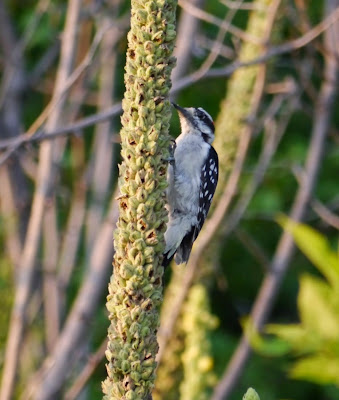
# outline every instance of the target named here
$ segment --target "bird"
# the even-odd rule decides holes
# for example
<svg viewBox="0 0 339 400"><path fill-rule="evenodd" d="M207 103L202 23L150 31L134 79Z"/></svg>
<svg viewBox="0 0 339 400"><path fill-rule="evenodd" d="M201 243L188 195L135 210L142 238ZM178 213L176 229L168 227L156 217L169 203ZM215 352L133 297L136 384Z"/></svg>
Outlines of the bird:
<svg viewBox="0 0 339 400"><path fill-rule="evenodd" d="M168 218L168 222L164 237L166 242L162 265L166 268L174 257L176 264L187 263L194 243L198 236L206 218L217 186L219 169L217 152L212 146L215 130L213 120L209 113L200 107L183 108L172 102L179 115L181 129L181 133L172 145L170 149L171 156L169 160L167 172L167 180L168 186L166 191Z"/></svg>

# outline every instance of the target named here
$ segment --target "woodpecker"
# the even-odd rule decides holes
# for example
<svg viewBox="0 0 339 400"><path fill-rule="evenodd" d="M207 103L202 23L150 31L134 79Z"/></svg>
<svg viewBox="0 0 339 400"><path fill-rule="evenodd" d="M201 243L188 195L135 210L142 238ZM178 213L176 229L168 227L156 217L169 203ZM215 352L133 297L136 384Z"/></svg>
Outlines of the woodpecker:
<svg viewBox="0 0 339 400"><path fill-rule="evenodd" d="M180 118L181 132L172 148L172 156L169 163L167 177L168 184L167 193L167 207L169 218L165 235L166 244L162 266L167 267L174 256L175 264L187 263L194 242L198 236L208 213L218 181L218 156L215 150L211 145L214 139L214 124L210 115L203 108L184 108L172 103L177 110Z"/></svg>

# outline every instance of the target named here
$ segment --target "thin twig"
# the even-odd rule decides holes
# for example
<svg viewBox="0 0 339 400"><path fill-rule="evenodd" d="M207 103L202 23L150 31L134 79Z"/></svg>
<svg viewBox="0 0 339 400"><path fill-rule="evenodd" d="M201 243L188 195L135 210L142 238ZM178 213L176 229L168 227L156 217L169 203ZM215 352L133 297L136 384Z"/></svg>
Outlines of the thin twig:
<svg viewBox="0 0 339 400"><path fill-rule="evenodd" d="M236 205L230 214L226 219L222 231L223 241L234 230L245 212L257 189L260 184L261 183L280 142L288 124L293 112L294 112L299 98L297 97L292 98L292 100L288 97L290 103L287 110L283 114L280 119L280 123L276 126L272 118L281 106L282 102L287 98L283 95L281 96L277 96L272 103L272 108L268 111L273 114L270 118L270 122L266 121L266 138L263 149L261 153L253 174L252 178L242 193Z"/></svg>
<svg viewBox="0 0 339 400"><path fill-rule="evenodd" d="M0 2L0 44L2 56L2 67L0 93L0 115L1 137L14 139L19 135L21 131L23 104L23 92L27 79L23 60L24 54L18 47L19 40L16 36L12 21L8 13L4 2ZM10 260L11 260L14 272L16 272L25 234L27 229L28 211L30 204L30 199L28 183L21 166L19 156L15 155L11 160L10 165L3 166L0 170L0 180L1 184L0 197L0 207L1 217L5 220L4 229L6 233L3 241Z"/></svg>
<svg viewBox="0 0 339 400"><path fill-rule="evenodd" d="M179 7L180 6L192 15L199 19L217 26L222 29L225 29L237 37L241 38L242 40L247 41L259 45L263 44L259 39L247 34L246 32L232 25L228 22L225 22L221 19L195 6L191 3L186 0L178 0Z"/></svg>
<svg viewBox="0 0 339 400"><path fill-rule="evenodd" d="M39 24L43 16L47 11L50 5L51 0L39 0L35 7L35 9L33 13L32 12L33 17L29 24L27 25L19 43L18 44L19 49L15 47L14 51L20 50L18 51L24 52L28 44L31 40L36 31Z"/></svg>
<svg viewBox="0 0 339 400"><path fill-rule="evenodd" d="M177 25L177 32L176 45L174 51L174 55L177 61L176 66L173 70L171 78L173 83L178 81L187 71L190 65L190 61L192 56L192 50L194 46L195 39L198 32L199 20L183 9L180 15L180 18ZM192 4L198 7L202 7L204 3L204 0L192 0Z"/></svg>
<svg viewBox="0 0 339 400"><path fill-rule="evenodd" d="M59 103L63 101L69 90L72 86L79 78L90 65L103 36L104 32L103 30L99 30L96 34L94 38L91 46L88 52L82 61L72 73L71 75L67 77L63 85L62 91L60 91L52 98L50 102L29 129L26 133L33 135L39 128L47 120L48 116L52 113L54 109L58 107ZM64 39L67 40L68 38Z"/></svg>
<svg viewBox="0 0 339 400"><path fill-rule="evenodd" d="M339 18L339 6L330 15L308 32L298 38L283 44L269 48L263 55L252 60L246 61L235 61L226 67L210 69L204 77L207 78L212 78L228 76L233 74L238 69L264 63L273 57L295 51L307 45L332 26ZM195 71L193 73L179 80L173 87L172 91L179 91L193 84L198 80ZM199 75L199 79L204 78Z"/></svg>
<svg viewBox="0 0 339 400"><path fill-rule="evenodd" d="M246 2L243 4L239 5L237 0L220 0L220 2L230 9L245 10L252 10L257 11L264 10L264 6L261 6L251 2Z"/></svg>
<svg viewBox="0 0 339 400"><path fill-rule="evenodd" d="M223 41L224 41L225 37L231 26L231 23L236 14L238 10L236 7L226 14L226 18L222 21L216 38L211 49L210 53L200 68L195 73L196 78L199 79L199 76L202 77L209 71L219 55ZM240 6L243 2L243 0L237 0L236 3Z"/></svg>
<svg viewBox="0 0 339 400"><path fill-rule="evenodd" d="M239 228L235 228L235 234L238 239L241 243L248 251L258 263L262 268L263 272L267 272L269 268L270 262L268 255L264 251L253 237L246 231Z"/></svg>
<svg viewBox="0 0 339 400"><path fill-rule="evenodd" d="M220 56L228 60L232 60L236 57L236 53L234 49L229 46L225 45L224 43L220 42L219 45L219 56ZM204 49L209 50L214 46L215 42L215 40L213 40L206 36L207 35L198 34L195 39L198 46Z"/></svg>
<svg viewBox="0 0 339 400"><path fill-rule="evenodd" d="M0 149L7 149L11 154L4 154L0 159L0 165L4 163L13 152L21 146L25 144L54 139L58 137L67 135L71 133L78 133L88 127L108 119L119 114L122 110L121 103L118 103L104 111L88 117L60 128L56 128L52 131L47 133L45 130L36 131L32 136L29 131L15 138L2 140L0 142ZM118 135L114 138L117 143L118 141Z"/></svg>
<svg viewBox="0 0 339 400"><path fill-rule="evenodd" d="M64 397L64 400L75 400L81 392L96 369L105 356L105 352L107 348L107 343L108 339L105 338L98 349L94 354L90 355L88 361L83 368L81 372L75 380L72 385L67 391Z"/></svg>
<svg viewBox="0 0 339 400"><path fill-rule="evenodd" d="M85 239L86 243L86 252L90 253L93 243L101 224L107 199L109 195L109 185L111 181L113 170L112 165L115 165L112 138L112 121L106 121L105 123L97 124L95 131L95 135L92 153L87 173L89 184L89 191L91 195L86 215L86 235ZM115 100L113 96L116 71L116 65L117 59L114 44L117 43L118 31L111 27L106 33L102 41L100 49L100 55L98 105L98 110L102 110L111 104ZM112 16L109 17L105 16L98 21L101 26L111 26L112 20ZM117 12L118 8L116 5L115 9Z"/></svg>
<svg viewBox="0 0 339 400"><path fill-rule="evenodd" d="M330 226L331 226L339 230L339 216L335 214L327 207L324 204L317 200L312 200L311 202L311 206L315 213L326 223Z"/></svg>
<svg viewBox="0 0 339 400"><path fill-rule="evenodd" d="M60 300L58 290L58 284L56 272L59 248L59 236L57 224L57 218L56 201L53 195L53 197L47 200L48 204L46 208L43 220L43 239L44 244L43 265L43 295L44 317L45 322L44 326L46 334L46 343L47 351L51 352L59 334L60 326Z"/></svg>
<svg viewBox="0 0 339 400"><path fill-rule="evenodd" d="M33 69L30 73L27 80L26 84L31 88L36 88L46 71L54 64L57 57L60 51L60 41L57 37L52 44L47 48L44 54L40 58L35 65Z"/></svg>
<svg viewBox="0 0 339 400"><path fill-rule="evenodd" d="M66 292L71 278L72 272L75 266L76 257L80 242L86 208L86 189L84 180L85 158L85 149L83 139L75 138L71 141L71 145L74 169L75 180L69 213L66 226L60 248L60 255L58 259L58 279L62 309L64 309L66 304Z"/></svg>

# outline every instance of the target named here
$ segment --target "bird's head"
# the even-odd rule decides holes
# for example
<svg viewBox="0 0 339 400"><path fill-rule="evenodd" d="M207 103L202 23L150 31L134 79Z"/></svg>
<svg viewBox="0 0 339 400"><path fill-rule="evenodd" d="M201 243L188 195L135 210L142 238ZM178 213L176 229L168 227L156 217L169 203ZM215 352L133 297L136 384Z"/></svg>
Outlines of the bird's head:
<svg viewBox="0 0 339 400"><path fill-rule="evenodd" d="M197 108L184 108L174 103L171 104L177 109L179 115L182 133L183 134L194 134L201 135L204 141L210 144L213 142L215 129L212 117L201 107Z"/></svg>

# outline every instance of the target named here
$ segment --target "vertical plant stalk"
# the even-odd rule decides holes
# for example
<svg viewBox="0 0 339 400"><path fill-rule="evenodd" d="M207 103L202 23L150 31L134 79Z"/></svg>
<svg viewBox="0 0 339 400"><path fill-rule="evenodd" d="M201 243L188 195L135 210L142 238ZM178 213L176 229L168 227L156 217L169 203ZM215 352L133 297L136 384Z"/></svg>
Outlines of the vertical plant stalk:
<svg viewBox="0 0 339 400"><path fill-rule="evenodd" d="M234 161L241 135L248 135L248 142L250 141L251 129L250 121L256 113L258 109L262 95L265 77L266 66L262 65L255 65L250 67L236 70L228 82L227 94L221 105L221 111L216 121L216 137L214 145L218 152L220 161L220 172L216 198L220 198L228 180L231 168L235 169ZM264 43L268 41L274 20L271 16L275 16L276 10L281 1L262 0L258 0L254 3L258 6L258 10L252 11L250 15L246 32L248 36L258 38ZM244 62L254 59L261 55L264 50L263 45L259 45L251 42L245 42L242 46L239 55L239 61Z"/></svg>
<svg viewBox="0 0 339 400"><path fill-rule="evenodd" d="M149 399L154 385L156 364L155 358L158 350L156 335L159 324L159 308L162 298L162 278L163 270L161 265L167 216L165 208L166 166L164 159L168 154L169 137L168 132L171 113L170 104L167 99L171 85L170 76L175 60L171 55L174 48L176 0L132 0L131 19L131 29L128 35L128 44L125 79L126 90L123 102L123 109L121 137L123 162L120 166L119 186L121 191L119 209L120 214L115 235L114 275L110 281L107 307L110 313L111 324L108 330L109 343L106 353L108 377L103 384L104 399Z"/></svg>
<svg viewBox="0 0 339 400"><path fill-rule="evenodd" d="M185 336L185 349L182 355L184 378L180 387L180 398L187 400L206 400L210 398L210 391L217 381L213 371L213 361L210 337L210 332L218 326L218 319L211 314L207 289L203 284L199 283L191 287L183 312L182 321L182 326Z"/></svg>
<svg viewBox="0 0 339 400"><path fill-rule="evenodd" d="M184 349L184 336L182 328L182 313L177 320L171 336L168 339L166 346L163 350L162 363L157 359L158 364L157 369L157 375L155 384L155 388L153 392L153 400L176 400L180 398L179 388L183 378L183 368L181 356ZM172 314L173 308L173 304L181 287L186 267L184 264L172 269L171 279L168 285L167 284L161 309L161 318L160 327L165 326L168 316ZM167 332L161 332L161 327L158 333L158 340L160 348L157 356L160 355L162 343Z"/></svg>
<svg viewBox="0 0 339 400"><path fill-rule="evenodd" d="M89 165L91 178L90 183L91 203L87 211L86 224L89 228L86 231L86 251L89 252L94 242L101 223L104 216L104 210L109 192L109 188L112 177L112 170L111 166L115 164L112 142L112 120L97 124L95 131L95 137L93 147L91 163ZM116 71L117 55L113 44L116 43L119 37L119 31L117 27L112 26L112 17L104 15L97 22L108 29L103 38L100 48L100 64L99 79L98 102L98 110L102 111L108 107L113 105L116 78L115 77ZM117 14L118 6L113 5L113 12Z"/></svg>
<svg viewBox="0 0 339 400"><path fill-rule="evenodd" d="M177 35L176 46L174 52L174 54L177 59L177 64L172 74L172 80L173 84L181 78L186 73L189 68L191 60L195 41L200 21L187 11L187 10L181 8L180 18L177 25ZM192 0L192 4L197 7L201 8L203 6L204 0Z"/></svg>

